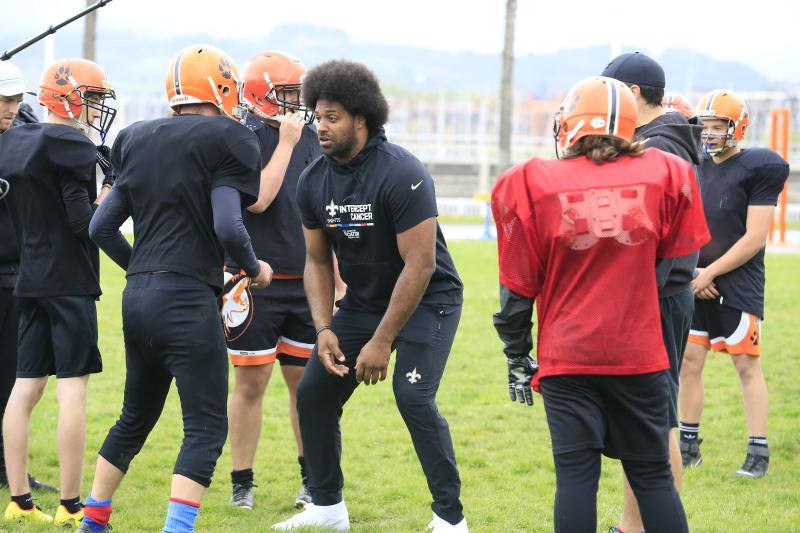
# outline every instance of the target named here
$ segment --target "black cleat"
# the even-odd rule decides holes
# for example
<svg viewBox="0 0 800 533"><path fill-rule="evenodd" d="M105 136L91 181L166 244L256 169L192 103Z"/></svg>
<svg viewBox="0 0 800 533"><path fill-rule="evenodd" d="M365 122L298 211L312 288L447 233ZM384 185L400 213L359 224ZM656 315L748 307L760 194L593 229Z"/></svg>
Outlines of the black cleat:
<svg viewBox="0 0 800 533"><path fill-rule="evenodd" d="M46 484L40 481L28 473L28 480L30 488L33 490L48 492L58 492L59 490L57 487Z"/></svg>
<svg viewBox="0 0 800 533"><path fill-rule="evenodd" d="M737 470L736 474L743 477L749 477L755 479L763 477L768 473L770 452L768 447L764 446L749 445L745 461L741 467Z"/></svg>
<svg viewBox="0 0 800 533"><path fill-rule="evenodd" d="M45 484L29 474L28 475L28 480L30 488L34 490L49 492L58 492L58 488L50 485ZM0 471L0 487L8 487L8 482L7 475L6 471Z"/></svg>
<svg viewBox="0 0 800 533"><path fill-rule="evenodd" d="M682 459L683 469L700 466L702 462L702 458L700 450L700 444L702 443L702 439L698 439L691 441L680 440L679 445Z"/></svg>

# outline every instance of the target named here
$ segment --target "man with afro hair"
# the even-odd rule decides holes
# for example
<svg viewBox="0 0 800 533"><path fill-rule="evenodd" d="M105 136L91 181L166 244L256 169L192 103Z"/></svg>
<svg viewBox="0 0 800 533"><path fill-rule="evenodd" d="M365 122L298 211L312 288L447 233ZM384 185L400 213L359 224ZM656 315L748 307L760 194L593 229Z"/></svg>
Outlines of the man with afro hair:
<svg viewBox="0 0 800 533"><path fill-rule="evenodd" d="M312 525L342 531L349 529L349 516L342 495L340 419L344 405L360 382L370 386L386 379L391 351L397 351L392 381L396 403L408 429L433 498L433 519L428 528L438 531L468 531L460 500L460 480L447 421L438 411L435 399L461 315L463 286L448 251L436 218L438 214L433 179L417 158L403 148L388 142L383 127L388 118L388 106L375 75L362 64L337 60L321 64L308 72L302 86L304 104L315 111L319 144L324 155L313 162L298 179L297 197L307 249L304 283L317 334L316 345L298 388L297 405L313 503L304 511L273 527L284 531ZM349 287L334 316L334 252L342 278Z"/></svg>

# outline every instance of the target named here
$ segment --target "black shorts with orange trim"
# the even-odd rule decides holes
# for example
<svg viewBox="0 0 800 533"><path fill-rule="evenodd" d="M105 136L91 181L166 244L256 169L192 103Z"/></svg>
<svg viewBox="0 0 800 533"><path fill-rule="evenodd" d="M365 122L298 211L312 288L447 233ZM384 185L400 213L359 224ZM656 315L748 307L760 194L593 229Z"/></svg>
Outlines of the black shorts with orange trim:
<svg viewBox="0 0 800 533"><path fill-rule="evenodd" d="M706 300L696 299L694 312L689 337L689 342L703 346L708 349L718 352L739 355L760 356L761 342L761 329L762 319L755 315L719 303L715 300Z"/></svg>
<svg viewBox="0 0 800 533"><path fill-rule="evenodd" d="M304 289L302 279L275 277L268 288L257 290L251 289L249 279L243 271L237 268L226 267L225 281L220 304L229 357L235 366L245 366L271 364L278 360L282 365L305 366L315 343L315 331Z"/></svg>

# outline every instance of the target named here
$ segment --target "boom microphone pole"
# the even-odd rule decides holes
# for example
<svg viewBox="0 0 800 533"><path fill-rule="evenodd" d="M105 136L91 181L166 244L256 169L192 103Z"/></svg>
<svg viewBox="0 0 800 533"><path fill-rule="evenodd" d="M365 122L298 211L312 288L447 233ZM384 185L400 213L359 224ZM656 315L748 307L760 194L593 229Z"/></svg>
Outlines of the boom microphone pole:
<svg viewBox="0 0 800 533"><path fill-rule="evenodd" d="M103 7L113 0L98 0L98 2L88 7L79 13L58 24L49 27L48 29L18 46L10 51L6 51L0 56L0 60L7 60L19 52L27 48L46 37L55 33L63 27L83 17L89 13Z"/></svg>

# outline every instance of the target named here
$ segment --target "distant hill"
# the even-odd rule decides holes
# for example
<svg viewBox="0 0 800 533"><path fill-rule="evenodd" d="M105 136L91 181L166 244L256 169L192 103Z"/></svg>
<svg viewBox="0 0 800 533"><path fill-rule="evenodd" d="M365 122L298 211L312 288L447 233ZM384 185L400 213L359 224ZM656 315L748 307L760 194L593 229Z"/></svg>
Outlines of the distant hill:
<svg viewBox="0 0 800 533"><path fill-rule="evenodd" d="M305 25L291 25L276 28L268 39L256 41L233 37L218 39L190 36L151 38L125 33L100 32L98 39L98 59L119 91L131 94L160 93L163 89L163 76L170 58L182 47L199 42L210 42L226 50L242 66L255 51L273 49L293 52L310 67L330 58L347 58L363 61L376 71L385 84L414 91L435 91L496 92L499 84L500 55L473 53L452 53L409 46L376 45L352 42L344 31ZM546 97L565 90L578 79L600 72L609 60L610 45L567 50L546 54L530 54L517 57L515 71L515 88L520 93ZM718 87L728 87L744 91L772 89L776 84L746 64L730 61L719 61L697 51L672 49L656 57L667 71L668 88L682 92L703 91ZM56 34L56 56L79 56L81 48L81 24ZM15 62L24 69L31 83L37 81L42 65L42 43L14 57ZM28 37L5 30L0 40L0 48L7 49Z"/></svg>

